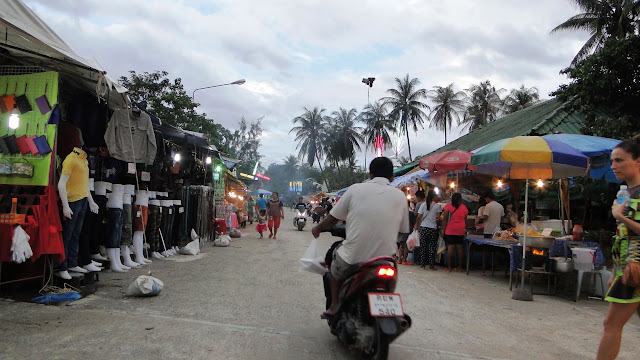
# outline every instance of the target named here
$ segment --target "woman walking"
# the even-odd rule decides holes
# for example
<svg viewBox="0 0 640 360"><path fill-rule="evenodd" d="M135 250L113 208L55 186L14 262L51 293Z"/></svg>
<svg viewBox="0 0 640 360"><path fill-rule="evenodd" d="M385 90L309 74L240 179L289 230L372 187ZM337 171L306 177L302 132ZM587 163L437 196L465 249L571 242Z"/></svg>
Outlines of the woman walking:
<svg viewBox="0 0 640 360"><path fill-rule="evenodd" d="M622 205L614 201L612 208L612 213L618 224L614 238L614 244L611 251L614 264L614 271L609 281L610 287L605 298L610 304L608 311L603 324L604 328L597 355L597 360L615 359L620 349L623 327L638 309L640 302L640 288L634 287L624 283L622 275L629 262L640 262L640 230L640 215L637 211L640 207L640 136L620 142L611 153L611 168L617 178L626 182L630 196Z"/></svg>
<svg viewBox="0 0 640 360"><path fill-rule="evenodd" d="M246 209L248 218L248 222L249 221L251 225L253 222L255 208L255 204L254 200L252 196L250 196L248 201L246 205L247 205L247 209Z"/></svg>
<svg viewBox="0 0 640 360"><path fill-rule="evenodd" d="M420 236L421 258L420 260L421 268L425 268L427 262L430 270L436 270L435 265L436 248L439 235L438 226L440 215L443 212L441 206L434 201L436 195L433 190L429 190L427 196L426 201L422 203L418 212L418 216L416 222L416 228L419 228Z"/></svg>
<svg viewBox="0 0 640 360"><path fill-rule="evenodd" d="M448 269L445 269L445 272L451 272L452 268L453 252L456 251L457 255L457 266L455 271L460 273L463 262L463 251L462 247L465 231L465 220L468 214L468 210L464 204L462 204L462 198L461 194L456 192L451 196L451 202L444 207L444 213L443 217L444 221L443 226L444 240L447 247L447 263Z"/></svg>

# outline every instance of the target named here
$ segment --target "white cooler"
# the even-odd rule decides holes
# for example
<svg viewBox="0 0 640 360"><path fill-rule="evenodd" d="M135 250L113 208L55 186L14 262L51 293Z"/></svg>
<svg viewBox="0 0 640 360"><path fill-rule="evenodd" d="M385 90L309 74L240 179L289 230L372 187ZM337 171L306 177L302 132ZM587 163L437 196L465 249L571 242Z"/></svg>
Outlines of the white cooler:
<svg viewBox="0 0 640 360"><path fill-rule="evenodd" d="M571 250L573 255L574 265L574 269L578 270L589 271L594 270L595 258L595 248L581 247L572 247Z"/></svg>

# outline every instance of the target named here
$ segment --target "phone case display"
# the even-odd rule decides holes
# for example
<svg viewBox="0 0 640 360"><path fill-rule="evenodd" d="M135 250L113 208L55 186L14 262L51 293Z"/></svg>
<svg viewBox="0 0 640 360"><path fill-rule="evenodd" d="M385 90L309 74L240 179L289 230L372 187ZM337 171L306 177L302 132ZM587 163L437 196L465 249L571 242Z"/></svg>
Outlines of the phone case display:
<svg viewBox="0 0 640 360"><path fill-rule="evenodd" d="M52 158L55 145L57 127L49 122L49 118L52 114L58 98L58 72L44 72L32 74L0 76L0 101L2 110L7 109L0 114L0 165L0 184L25 185L37 185L44 186L49 184ZM16 129L9 128L9 118L13 109L17 110L19 121Z"/></svg>

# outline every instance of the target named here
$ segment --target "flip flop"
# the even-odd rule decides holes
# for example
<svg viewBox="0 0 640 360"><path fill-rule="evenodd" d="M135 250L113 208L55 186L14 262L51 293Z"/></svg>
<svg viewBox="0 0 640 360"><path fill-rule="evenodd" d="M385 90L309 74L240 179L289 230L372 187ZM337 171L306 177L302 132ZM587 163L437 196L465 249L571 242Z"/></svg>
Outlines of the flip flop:
<svg viewBox="0 0 640 360"><path fill-rule="evenodd" d="M327 313L326 311L321 314L321 319L323 319L327 320L331 319L336 315L334 314Z"/></svg>
<svg viewBox="0 0 640 360"><path fill-rule="evenodd" d="M273 236L273 234L271 234L270 233L269 238L272 238Z"/></svg>

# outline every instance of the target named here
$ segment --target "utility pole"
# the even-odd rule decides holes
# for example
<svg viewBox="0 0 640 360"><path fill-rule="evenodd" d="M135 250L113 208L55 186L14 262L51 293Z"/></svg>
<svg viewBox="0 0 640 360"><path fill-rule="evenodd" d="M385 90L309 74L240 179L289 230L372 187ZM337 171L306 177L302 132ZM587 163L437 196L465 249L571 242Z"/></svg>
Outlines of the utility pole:
<svg viewBox="0 0 640 360"><path fill-rule="evenodd" d="M365 85L368 85L367 90L367 96L368 104L370 107L370 89L373 85L374 80L376 79L373 77L369 77L367 78L363 78L362 81ZM366 144L365 149L365 155L364 164L365 172L366 174L367 167L367 152L368 144ZM365 174L365 180L367 177Z"/></svg>

